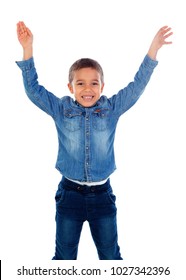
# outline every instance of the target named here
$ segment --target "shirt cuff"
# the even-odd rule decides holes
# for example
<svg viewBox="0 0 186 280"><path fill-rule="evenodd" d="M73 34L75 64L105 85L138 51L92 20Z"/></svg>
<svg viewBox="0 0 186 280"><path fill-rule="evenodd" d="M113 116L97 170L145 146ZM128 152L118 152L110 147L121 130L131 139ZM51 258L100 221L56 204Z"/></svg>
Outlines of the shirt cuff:
<svg viewBox="0 0 186 280"><path fill-rule="evenodd" d="M156 67L158 63L158 61L156 60L151 59L147 54L144 59L144 63L147 67L152 68L152 69Z"/></svg>
<svg viewBox="0 0 186 280"><path fill-rule="evenodd" d="M17 61L16 62L16 63L21 70L26 71L24 70L29 70L34 67L34 60L32 56L31 58L27 60Z"/></svg>

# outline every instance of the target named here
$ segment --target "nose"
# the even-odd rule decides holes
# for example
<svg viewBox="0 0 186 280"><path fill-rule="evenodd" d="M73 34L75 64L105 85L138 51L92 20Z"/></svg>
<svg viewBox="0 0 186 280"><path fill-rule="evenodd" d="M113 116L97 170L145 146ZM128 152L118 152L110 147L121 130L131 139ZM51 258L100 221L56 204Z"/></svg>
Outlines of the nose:
<svg viewBox="0 0 186 280"><path fill-rule="evenodd" d="M90 86L91 85L87 84L85 86L85 91L90 91Z"/></svg>

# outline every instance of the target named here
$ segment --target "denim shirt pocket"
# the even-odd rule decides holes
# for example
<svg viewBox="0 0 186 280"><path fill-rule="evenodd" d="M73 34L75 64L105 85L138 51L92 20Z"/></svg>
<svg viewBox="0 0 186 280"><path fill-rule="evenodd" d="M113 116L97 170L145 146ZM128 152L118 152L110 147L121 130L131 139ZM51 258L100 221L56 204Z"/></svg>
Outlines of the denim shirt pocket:
<svg viewBox="0 0 186 280"><path fill-rule="evenodd" d="M110 115L110 110L106 108L102 108L100 109L96 109L93 113L93 128L99 131L103 131L107 129L111 120Z"/></svg>
<svg viewBox="0 0 186 280"><path fill-rule="evenodd" d="M64 109L64 125L66 129L73 132L73 131L77 131L77 130L81 129L82 125L82 112L77 110L70 109L66 109L65 111Z"/></svg>

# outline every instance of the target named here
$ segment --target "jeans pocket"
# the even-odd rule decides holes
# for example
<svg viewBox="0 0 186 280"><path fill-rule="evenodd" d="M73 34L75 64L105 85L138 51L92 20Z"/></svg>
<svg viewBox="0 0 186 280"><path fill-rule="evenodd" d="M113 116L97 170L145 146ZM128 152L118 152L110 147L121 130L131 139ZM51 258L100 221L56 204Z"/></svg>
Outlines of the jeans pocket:
<svg viewBox="0 0 186 280"><path fill-rule="evenodd" d="M58 204L63 201L64 201L65 193L65 191L62 187L61 189L61 185L56 192L55 198L56 204Z"/></svg>
<svg viewBox="0 0 186 280"><path fill-rule="evenodd" d="M116 198L116 197L113 193L111 189L107 190L107 196L110 202L114 204L115 204Z"/></svg>

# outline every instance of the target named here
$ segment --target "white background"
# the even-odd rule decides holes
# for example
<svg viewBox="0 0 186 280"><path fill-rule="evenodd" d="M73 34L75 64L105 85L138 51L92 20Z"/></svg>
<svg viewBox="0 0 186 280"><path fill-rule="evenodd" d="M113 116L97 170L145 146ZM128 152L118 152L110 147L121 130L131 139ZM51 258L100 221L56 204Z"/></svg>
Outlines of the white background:
<svg viewBox="0 0 186 280"><path fill-rule="evenodd" d="M118 125L115 146L117 170L111 177L112 186L117 197L119 245L126 263L147 266L170 266L177 279L181 279L185 255L185 215L186 211L185 200L186 181L185 176L186 141L185 126L186 115L185 110L185 51L186 47L184 1L112 0L108 1L98 0L91 1L85 0L56 0L48 1L6 0L0 2L0 75L1 79L0 114L0 171L0 259L5 262L19 264L34 262L38 263L50 260L54 254L55 228L55 208L54 197L61 175L54 169L58 148L57 135L52 119L32 104L27 98L23 87L21 73L14 61L22 59L22 50L16 38L16 23L22 19L30 28L34 35L34 56L40 83L59 97L69 94L67 87L68 69L74 61L82 57L90 57L99 61L104 70L106 83L104 94L110 96L129 83L133 78L142 60L147 52L152 39L159 28L165 25L171 26L174 32L172 45L164 46L160 51L158 57L159 63L143 95L134 107L121 118ZM80 241L78 261L94 263L98 258L87 223L85 223Z"/></svg>

